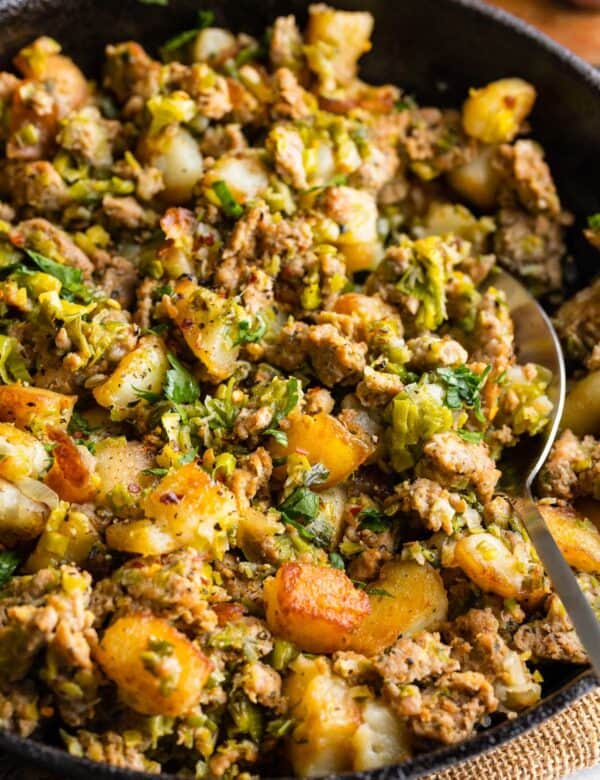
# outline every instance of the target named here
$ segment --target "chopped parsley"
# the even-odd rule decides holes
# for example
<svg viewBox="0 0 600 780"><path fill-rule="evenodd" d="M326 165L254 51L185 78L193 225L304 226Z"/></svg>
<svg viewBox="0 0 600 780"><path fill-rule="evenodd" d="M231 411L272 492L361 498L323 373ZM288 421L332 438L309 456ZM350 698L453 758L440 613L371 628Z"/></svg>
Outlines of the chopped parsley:
<svg viewBox="0 0 600 780"><path fill-rule="evenodd" d="M318 495L305 486L301 486L294 490L279 507L284 522L296 529L302 538L320 548L326 548L330 546L333 540L334 530L332 524L319 516L320 501Z"/></svg>
<svg viewBox="0 0 600 780"><path fill-rule="evenodd" d="M244 212L242 205L237 201L231 192L227 184L224 180L219 180L212 185L212 189L219 200L223 210L227 216L236 219L242 216Z"/></svg>
<svg viewBox="0 0 600 780"><path fill-rule="evenodd" d="M336 552L332 552L329 556L329 561L331 566L337 569L344 571L345 569L345 564L343 559L341 555Z"/></svg>
<svg viewBox="0 0 600 780"><path fill-rule="evenodd" d="M166 52L174 52L192 41L201 30L211 26L214 22L215 18L214 12L210 10L200 10L197 14L197 26L191 29L182 32L168 40L163 45L161 51Z"/></svg>
<svg viewBox="0 0 600 780"><path fill-rule="evenodd" d="M83 282L82 270L56 262L33 250L26 249L25 251L28 257L40 271L52 276L60 281L62 286L60 294L64 298L71 300L77 298L85 302L89 302L91 295L89 290Z"/></svg>
<svg viewBox="0 0 600 780"><path fill-rule="evenodd" d="M589 216L587 219L588 227L593 230L600 230L600 212Z"/></svg>
<svg viewBox="0 0 600 780"><path fill-rule="evenodd" d="M446 385L445 404L448 408L455 410L463 408L472 409L480 422L486 421L481 409L481 399L480 394L483 387L491 370L491 366L488 365L480 376L465 366L460 366L456 368L438 368L436 372Z"/></svg>
<svg viewBox="0 0 600 780"><path fill-rule="evenodd" d="M138 398L152 404L156 403L161 400L162 396L161 393L145 390L134 386L133 390Z"/></svg>
<svg viewBox="0 0 600 780"><path fill-rule="evenodd" d="M373 508L366 508L361 511L357 517L360 521L357 531L369 530L375 533L380 533L389 529L390 525L390 518L383 513Z"/></svg>
<svg viewBox="0 0 600 780"><path fill-rule="evenodd" d="M166 398L177 404L187 404L192 403L198 399L200 390L196 380L170 351L167 356L171 368L167 371L164 391Z"/></svg>
<svg viewBox="0 0 600 780"><path fill-rule="evenodd" d="M8 583L20 563L20 557L15 551L9 550L0 552L0 587L1 587Z"/></svg>

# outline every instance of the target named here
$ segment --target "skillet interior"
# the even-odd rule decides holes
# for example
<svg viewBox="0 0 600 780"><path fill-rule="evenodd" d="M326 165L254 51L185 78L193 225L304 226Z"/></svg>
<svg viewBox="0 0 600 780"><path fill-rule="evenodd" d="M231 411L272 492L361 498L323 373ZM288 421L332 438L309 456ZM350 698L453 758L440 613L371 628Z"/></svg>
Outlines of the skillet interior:
<svg viewBox="0 0 600 780"><path fill-rule="evenodd" d="M594 70L532 29L501 12L482 6L478 0L404 0L392 3L387 0L332 0L331 4L345 8L371 10L376 18L373 52L364 59L362 71L368 81L398 83L414 94L420 102L460 105L469 87L503 76L520 75L536 85L539 97L531 121L537 138L544 146L564 204L577 218L568 242L574 261L567 271L568 285L578 287L598 270L598 257L580 237L586 215L600 211L600 78ZM155 46L177 32L192 26L197 8L213 8L223 26L259 34L275 16L294 12L301 20L309 3L304 0L225 0L170 0L167 8L131 0L0 0L0 65L8 66L11 57L19 48L40 34L53 35L86 71L88 76L95 76L105 43L131 38ZM593 675L576 667L561 667L548 672L544 700L535 708L511 722L505 722L475 736L460 745L434 751L401 766L347 776L366 780L420 776L481 752L510 739L555 714L596 684ZM64 778L149 778L154 776L126 771L71 758L58 748L0 733L0 750L32 760Z"/></svg>

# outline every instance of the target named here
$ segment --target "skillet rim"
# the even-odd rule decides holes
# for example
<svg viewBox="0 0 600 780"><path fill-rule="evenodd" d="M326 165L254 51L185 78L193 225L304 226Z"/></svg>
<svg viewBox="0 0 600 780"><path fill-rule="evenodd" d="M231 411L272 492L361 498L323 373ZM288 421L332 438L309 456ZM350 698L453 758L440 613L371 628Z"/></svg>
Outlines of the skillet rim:
<svg viewBox="0 0 600 780"><path fill-rule="evenodd" d="M575 675L571 680L546 697L537 705L512 720L508 720L476 734L456 745L444 747L419 755L404 763L368 771L330 775L329 778L342 777L348 780L412 780L466 761L505 744L558 714L600 684L592 670L588 668ZM150 780L157 777L176 778L167 774L158 775L121 768L69 755L64 749L0 730L0 750L53 773L59 773L56 778L123 780ZM549 63L565 72L569 72L589 86L600 101L600 72L571 51L526 22L495 6L490 6L480 0L437 0L447 6L457 6L475 18L483 18L529 41L551 59ZM4 9L0 0L0 21L4 12L15 12L18 2L7 2Z"/></svg>

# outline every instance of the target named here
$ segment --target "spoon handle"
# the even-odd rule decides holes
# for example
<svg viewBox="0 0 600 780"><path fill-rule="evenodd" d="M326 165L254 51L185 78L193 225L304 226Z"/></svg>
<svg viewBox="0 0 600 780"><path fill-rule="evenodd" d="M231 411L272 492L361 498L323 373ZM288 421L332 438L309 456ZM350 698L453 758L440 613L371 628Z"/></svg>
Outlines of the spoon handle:
<svg viewBox="0 0 600 780"><path fill-rule="evenodd" d="M584 595L572 571L555 542L529 491L524 496L512 499L514 509L526 528L534 547L564 606L598 679L600 680L600 623Z"/></svg>

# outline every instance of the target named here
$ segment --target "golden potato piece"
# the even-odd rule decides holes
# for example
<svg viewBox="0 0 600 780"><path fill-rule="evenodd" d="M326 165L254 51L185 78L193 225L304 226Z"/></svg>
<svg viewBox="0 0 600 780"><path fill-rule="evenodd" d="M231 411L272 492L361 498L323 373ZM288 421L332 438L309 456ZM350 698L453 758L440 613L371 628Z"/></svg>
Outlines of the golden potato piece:
<svg viewBox="0 0 600 780"><path fill-rule="evenodd" d="M382 701L369 699L361 707L361 724L352 737L352 746L354 754L352 770L360 772L374 769L399 763L411 757L411 744L407 723L399 718L388 705Z"/></svg>
<svg viewBox="0 0 600 780"><path fill-rule="evenodd" d="M536 92L533 86L520 78L505 78L490 83L483 88L471 90L470 94L463 107L463 126L467 134L485 143L492 144L510 142L515 138L523 122L532 110L536 97Z"/></svg>
<svg viewBox="0 0 600 780"><path fill-rule="evenodd" d="M323 46L323 55L335 81L340 84L348 84L356 75L358 59L371 48L370 39L374 22L373 16L367 12L352 12L338 10L322 3L309 6L309 19L305 42L310 45ZM321 74L322 67L313 64L313 68ZM309 55L309 62L313 59Z"/></svg>
<svg viewBox="0 0 600 780"><path fill-rule="evenodd" d="M15 482L26 477L38 478L49 464L49 457L42 443L31 434L18 428L14 424L6 423L0 423L0 477Z"/></svg>
<svg viewBox="0 0 600 780"><path fill-rule="evenodd" d="M76 445L69 435L60 429L48 429L48 437L54 445L52 452L54 460L53 464L46 476L45 481L48 486L58 494L60 498L66 501L78 503L83 503L92 499L97 491L97 481L94 477L94 460L90 453L82 447Z"/></svg>
<svg viewBox="0 0 600 780"><path fill-rule="evenodd" d="M540 504L538 507L551 533L569 565L580 571L595 574L600 574L600 532L593 523L571 506L555 506Z"/></svg>
<svg viewBox="0 0 600 780"><path fill-rule="evenodd" d="M320 413L313 416L306 414L295 414L289 417L283 426L288 438L287 446L272 440L268 448L273 458L280 458L295 453L305 455L311 464L322 463L329 472L329 478L314 489L322 490L342 482L360 466L373 453L373 448L349 431L341 422L331 415L324 413ZM277 475L281 476L284 472L280 470Z"/></svg>
<svg viewBox="0 0 600 780"><path fill-rule="evenodd" d="M71 418L77 397L65 395L41 388L24 386L19 384L0 385L0 420L4 422L12 422L19 428L43 432L47 424L59 428L66 428Z"/></svg>
<svg viewBox="0 0 600 780"><path fill-rule="evenodd" d="M121 420L127 417L129 407L136 405L140 400L140 392L160 394L164 384L168 364L165 346L161 338L154 335L149 335L141 338L136 348L123 357L109 378L93 390L94 397L98 404L111 410L112 418Z"/></svg>
<svg viewBox="0 0 600 780"><path fill-rule="evenodd" d="M187 344L194 354L201 361L207 380L214 382L220 382L230 377L235 369L240 347L235 342L238 331L237 323L241 309L233 300L221 298L215 293L184 278L175 284L175 294L168 305L168 313L180 329Z"/></svg>
<svg viewBox="0 0 600 780"><path fill-rule="evenodd" d="M264 584L264 596L267 622L273 633L295 643L300 649L314 653L330 653L349 646L351 634L370 612L369 599L365 592L357 589L343 572L335 568L304 563L288 562L280 567L275 577L267 579Z"/></svg>
<svg viewBox="0 0 600 780"><path fill-rule="evenodd" d="M346 682L332 673L328 661L323 658L309 659L300 655L291 665L291 673L286 680L283 691L290 704L290 716L294 719L295 727L287 742L287 750L296 776L309 777L335 774L352 769L353 763L352 737L360 725L360 710Z"/></svg>
<svg viewBox="0 0 600 780"><path fill-rule="evenodd" d="M571 429L574 434L578 436L599 434L600 430L600 371L593 371L583 378L573 383L567 395L561 425L561 429Z"/></svg>
<svg viewBox="0 0 600 780"><path fill-rule="evenodd" d="M522 595L524 576L523 568L520 561L514 556L509 548L497 537L489 533L483 532L470 535L460 539L455 548L455 562L476 585L484 591L495 593L504 598L518 598Z"/></svg>
<svg viewBox="0 0 600 780"><path fill-rule="evenodd" d="M433 630L446 618L448 606L447 595L439 573L429 564L420 564L414 561L391 561L382 568L379 579L371 584L370 590L382 591L382 595L373 594L369 595L371 612L361 623L351 639L351 648L357 652L370 656L378 654L394 643L400 634L410 634L423 630Z"/></svg>
<svg viewBox="0 0 600 780"><path fill-rule="evenodd" d="M24 541L33 539L41 533L44 527L49 510L45 504L31 499L10 482L0 479L0 544L10 547Z"/></svg>
<svg viewBox="0 0 600 780"><path fill-rule="evenodd" d="M486 147L470 161L463 165L452 169L447 175L449 183L456 192L482 210L490 210L495 206L497 193L500 182L500 174L493 164L493 160L497 147Z"/></svg>
<svg viewBox="0 0 600 780"><path fill-rule="evenodd" d="M98 478L98 500L105 500L108 494L118 486L122 486L136 493L141 492L141 488L148 486L151 482L151 478L141 473L146 469L151 468L154 462L153 454L141 442L133 441L127 441L125 437L104 439L96 445L94 454L96 459L96 474Z"/></svg>
<svg viewBox="0 0 600 780"><path fill-rule="evenodd" d="M147 519L112 525L107 530L107 541L110 546L123 551L145 555L160 554L189 546L202 551L209 551L218 558L228 548L227 533L237 519L237 504L233 495L226 486L211 479L208 474L194 463L190 463L165 476L143 501L142 506Z"/></svg>
<svg viewBox="0 0 600 780"><path fill-rule="evenodd" d="M211 669L210 661L186 636L178 631L166 620L143 614L132 614L118 619L106 630L96 651L96 658L106 675L115 682L125 703L137 712L147 715L179 716L187 712L197 704Z"/></svg>

